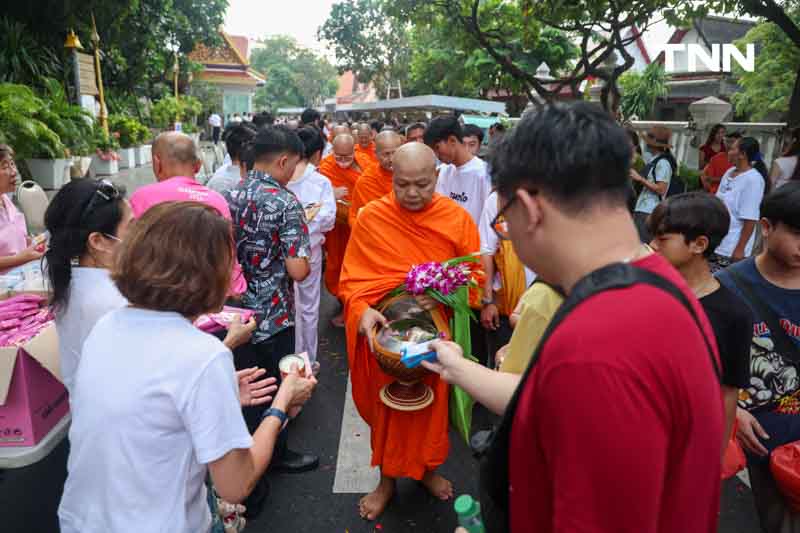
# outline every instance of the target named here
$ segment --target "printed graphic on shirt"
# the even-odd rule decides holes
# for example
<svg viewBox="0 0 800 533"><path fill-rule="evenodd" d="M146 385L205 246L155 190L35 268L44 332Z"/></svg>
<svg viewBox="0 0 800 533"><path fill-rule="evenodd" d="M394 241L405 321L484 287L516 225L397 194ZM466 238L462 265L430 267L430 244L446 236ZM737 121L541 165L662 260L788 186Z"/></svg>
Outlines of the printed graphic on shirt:
<svg viewBox="0 0 800 533"><path fill-rule="evenodd" d="M458 193L454 192L450 192L450 198L460 203L465 204L469 202L469 197L467 193L465 192Z"/></svg>
<svg viewBox="0 0 800 533"><path fill-rule="evenodd" d="M800 414L800 378L797 365L776 352L769 330L765 322L754 323L754 334L751 345L751 370L750 387L740 390L739 399L739 406L748 410L774 408L774 411L783 414ZM780 319L781 325L791 337L800 338L800 327L786 319Z"/></svg>

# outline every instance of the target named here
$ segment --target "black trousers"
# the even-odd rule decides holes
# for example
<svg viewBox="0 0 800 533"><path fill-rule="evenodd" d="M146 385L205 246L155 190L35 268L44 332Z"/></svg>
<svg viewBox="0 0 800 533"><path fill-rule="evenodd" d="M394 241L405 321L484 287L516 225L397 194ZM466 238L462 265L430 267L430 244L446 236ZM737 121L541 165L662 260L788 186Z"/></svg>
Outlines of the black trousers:
<svg viewBox="0 0 800 533"><path fill-rule="evenodd" d="M213 142L215 145L219 143L221 131L221 127L213 127L212 130L212 138Z"/></svg>
<svg viewBox="0 0 800 533"><path fill-rule="evenodd" d="M509 342L513 331L510 326L508 317L500 315L500 324L497 330L488 330L484 328L480 322L480 313L475 311L476 321L472 322L470 328L472 348L472 355L476 357L480 363L489 368L493 369L495 366L495 356L497 351L503 346Z"/></svg>
<svg viewBox="0 0 800 533"><path fill-rule="evenodd" d="M265 369L269 377L275 377L280 385L281 378L278 366L280 359L286 355L294 353L295 349L295 337L294 326L280 332L267 340L257 343L252 341L241 346L234 351L234 363L237 370L258 366ZM261 422L261 415L268 406L260 406L243 408L243 414L249 430L253 434ZM276 455L286 447L286 436L289 428L288 426L280 434L276 448Z"/></svg>

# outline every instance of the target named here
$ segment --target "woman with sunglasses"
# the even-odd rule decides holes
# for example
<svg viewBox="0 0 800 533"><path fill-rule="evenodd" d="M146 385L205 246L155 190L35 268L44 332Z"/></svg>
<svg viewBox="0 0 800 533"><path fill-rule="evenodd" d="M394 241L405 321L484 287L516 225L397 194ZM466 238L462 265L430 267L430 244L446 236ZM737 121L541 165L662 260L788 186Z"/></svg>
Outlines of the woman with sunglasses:
<svg viewBox="0 0 800 533"><path fill-rule="evenodd" d="M126 306L128 302L120 293L110 277L117 245L124 239L134 215L123 191L109 181L79 180L70 182L55 195L45 214L45 225L51 236L46 256L46 270L52 292L51 303L55 313L59 337L62 380L71 394L84 341L100 318L110 311ZM266 396L267 381L254 381L266 372L261 369L252 368L239 372L240 394L245 405L259 405ZM250 335L240 322L233 322L224 343L231 349L247 341Z"/></svg>
<svg viewBox="0 0 800 533"><path fill-rule="evenodd" d="M0 273L4 273L13 268L41 258L43 246L34 245L28 236L26 223L24 215L17 209L7 195L14 192L18 184L18 173L14 158L14 151L10 146L0 143Z"/></svg>
<svg viewBox="0 0 800 533"><path fill-rule="evenodd" d="M52 292L51 303L55 313L59 339L63 382L71 393L83 342L99 318L109 311L126 305L127 301L119 292L110 277L109 270L112 265L114 252L120 240L122 240L133 217L131 209L121 192L109 181L80 180L68 182L53 198L45 214L45 225L51 236L46 256L46 270Z"/></svg>

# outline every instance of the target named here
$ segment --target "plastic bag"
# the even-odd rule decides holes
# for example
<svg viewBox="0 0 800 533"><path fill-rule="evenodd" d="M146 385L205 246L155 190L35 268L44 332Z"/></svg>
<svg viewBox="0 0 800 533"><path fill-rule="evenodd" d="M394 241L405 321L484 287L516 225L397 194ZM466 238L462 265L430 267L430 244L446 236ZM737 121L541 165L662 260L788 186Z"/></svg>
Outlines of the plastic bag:
<svg viewBox="0 0 800 533"><path fill-rule="evenodd" d="M800 512L800 441L797 441L781 446L773 450L770 457L770 469L775 480L788 505L796 513Z"/></svg>
<svg viewBox="0 0 800 533"><path fill-rule="evenodd" d="M727 445L723 458L721 476L723 480L734 476L741 470L745 468L746 464L746 457L741 447L736 438L738 423L734 420L734 426L729 439Z"/></svg>

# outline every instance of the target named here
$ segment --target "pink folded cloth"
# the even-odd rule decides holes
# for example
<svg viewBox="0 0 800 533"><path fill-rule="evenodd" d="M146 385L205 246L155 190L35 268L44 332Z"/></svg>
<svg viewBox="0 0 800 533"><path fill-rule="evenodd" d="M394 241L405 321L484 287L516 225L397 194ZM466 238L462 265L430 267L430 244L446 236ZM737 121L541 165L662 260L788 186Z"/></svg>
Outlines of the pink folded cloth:
<svg viewBox="0 0 800 533"><path fill-rule="evenodd" d="M0 307L16 303L25 302L31 302L41 304L45 302L46 298L42 296L31 294L23 293L14 296L10 298L0 301Z"/></svg>
<svg viewBox="0 0 800 533"><path fill-rule="evenodd" d="M201 316L195 322L195 326L204 331L210 333L214 333L224 329L228 329L235 315L239 315L243 323L247 322L256 314L251 310L233 307L229 306L225 306L221 312Z"/></svg>

